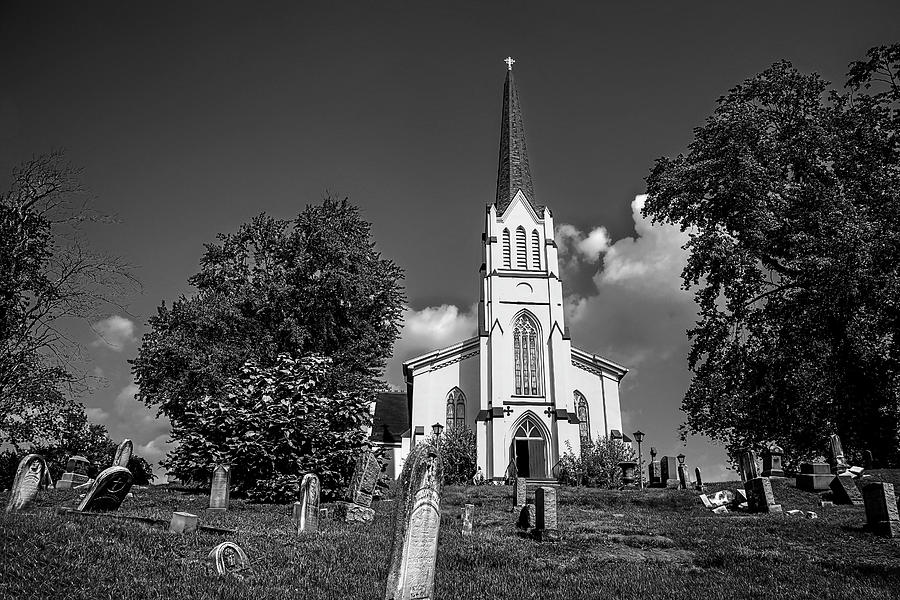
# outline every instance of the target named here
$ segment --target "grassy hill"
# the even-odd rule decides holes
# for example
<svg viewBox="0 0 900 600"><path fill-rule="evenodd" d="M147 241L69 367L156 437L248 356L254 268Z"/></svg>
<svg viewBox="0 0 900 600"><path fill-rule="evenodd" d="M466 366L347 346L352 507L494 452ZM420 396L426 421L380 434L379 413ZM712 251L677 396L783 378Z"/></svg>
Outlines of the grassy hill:
<svg viewBox="0 0 900 600"><path fill-rule="evenodd" d="M541 545L517 533L511 511L511 487L444 488L435 597L439 600L521 599L802 598L849 598L884 599L900 597L900 543L865 532L863 507L819 507L819 496L795 490L790 479L774 481L775 499L785 507L816 511L819 519L774 515L714 514L703 508L695 492L651 490L642 493L559 488L561 543ZM383 598L389 560L393 502L376 502L376 521L368 527L326 521L320 534L297 536L292 529L289 506L249 504L233 499L228 513L205 513L206 494L162 486L139 491L122 506L121 513L167 519L175 509L200 514L202 523L239 530L234 536L203 533L180 535L132 522L55 514L54 506L73 506L78 493L68 490L43 492L33 513L0 516L0 598L57 598L264 599L289 598L354 600ZM252 570L242 579L209 574L202 561L213 546L225 540L237 542L249 555ZM459 535L461 506L468 501L476 506L475 536ZM900 471L875 471L870 479L900 484ZM736 485L713 484L712 491Z"/></svg>

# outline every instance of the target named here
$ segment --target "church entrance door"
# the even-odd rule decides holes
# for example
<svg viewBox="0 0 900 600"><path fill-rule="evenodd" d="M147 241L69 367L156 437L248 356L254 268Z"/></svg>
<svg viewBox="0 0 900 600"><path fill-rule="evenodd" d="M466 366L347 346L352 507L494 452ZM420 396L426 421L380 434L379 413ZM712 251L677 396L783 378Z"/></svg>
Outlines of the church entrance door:
<svg viewBox="0 0 900 600"><path fill-rule="evenodd" d="M542 479L547 478L546 442L539 428L530 418L526 418L516 430L511 450L515 460L518 476L536 479Z"/></svg>

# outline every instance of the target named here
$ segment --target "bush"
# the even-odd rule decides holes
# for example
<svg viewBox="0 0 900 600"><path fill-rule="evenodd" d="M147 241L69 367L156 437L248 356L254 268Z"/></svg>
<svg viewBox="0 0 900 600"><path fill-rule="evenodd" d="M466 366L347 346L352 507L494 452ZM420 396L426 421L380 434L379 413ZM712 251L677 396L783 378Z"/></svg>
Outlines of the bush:
<svg viewBox="0 0 900 600"><path fill-rule="evenodd" d="M610 489L619 488L622 484L621 470L619 463L625 461L636 461L634 450L630 446L618 439L613 439L607 436L599 435L596 440L585 445L582 449L580 457L575 455L570 444L566 443L567 449L560 460L556 475L559 482L565 485L582 485Z"/></svg>
<svg viewBox="0 0 900 600"><path fill-rule="evenodd" d="M454 426L443 432L440 441L440 449L443 468L444 484L463 484L470 483L475 474L477 467L476 435L472 430L464 426Z"/></svg>

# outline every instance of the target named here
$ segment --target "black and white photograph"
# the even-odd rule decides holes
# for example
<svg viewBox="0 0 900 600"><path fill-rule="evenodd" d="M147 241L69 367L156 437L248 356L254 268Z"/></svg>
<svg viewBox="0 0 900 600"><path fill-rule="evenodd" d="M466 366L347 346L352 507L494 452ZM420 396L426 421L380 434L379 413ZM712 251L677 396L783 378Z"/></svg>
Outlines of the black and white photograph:
<svg viewBox="0 0 900 600"><path fill-rule="evenodd" d="M0 600L551 600L728 598L890 600L900 598L900 4L897 0L789 2L386 1L160 2L9 0L0 3L0 506Z"/></svg>

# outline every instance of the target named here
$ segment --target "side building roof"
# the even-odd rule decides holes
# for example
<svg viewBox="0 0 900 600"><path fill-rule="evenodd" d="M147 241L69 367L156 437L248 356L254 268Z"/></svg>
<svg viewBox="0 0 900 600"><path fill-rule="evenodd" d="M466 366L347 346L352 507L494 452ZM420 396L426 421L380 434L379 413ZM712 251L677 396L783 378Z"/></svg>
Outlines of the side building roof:
<svg viewBox="0 0 900 600"><path fill-rule="evenodd" d="M407 397L407 393L377 393L376 408L370 441L377 444L392 446L401 444L401 438L410 428L410 422Z"/></svg>

